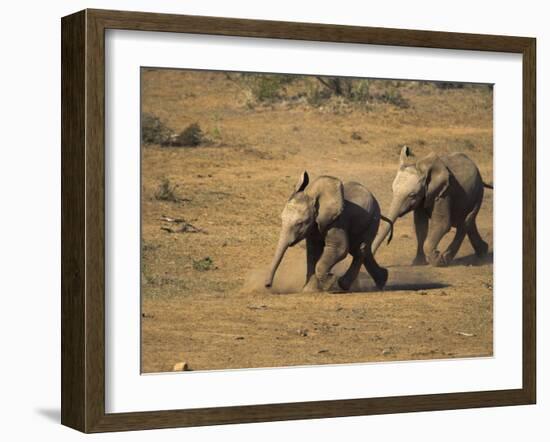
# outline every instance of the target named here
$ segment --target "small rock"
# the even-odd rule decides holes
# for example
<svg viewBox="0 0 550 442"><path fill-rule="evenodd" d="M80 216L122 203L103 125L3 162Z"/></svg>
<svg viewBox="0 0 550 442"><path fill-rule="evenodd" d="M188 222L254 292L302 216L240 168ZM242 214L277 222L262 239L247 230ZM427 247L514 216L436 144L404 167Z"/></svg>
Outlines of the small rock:
<svg viewBox="0 0 550 442"><path fill-rule="evenodd" d="M322 349L318 351L318 354L327 353L330 351L326 349Z"/></svg>
<svg viewBox="0 0 550 442"><path fill-rule="evenodd" d="M424 296L428 294L426 291L419 291L419 295Z"/></svg>
<svg viewBox="0 0 550 442"><path fill-rule="evenodd" d="M297 332L300 336L305 337L309 336L308 335L308 330L306 329L298 329Z"/></svg>
<svg viewBox="0 0 550 442"><path fill-rule="evenodd" d="M382 354L383 355L387 355L391 354L392 350L391 352L391 349L383 349Z"/></svg>
<svg viewBox="0 0 550 442"><path fill-rule="evenodd" d="M461 336L468 337L472 337L476 335L472 333L469 333L457 331L456 334Z"/></svg>
<svg viewBox="0 0 550 442"><path fill-rule="evenodd" d="M173 371L191 371L187 362L183 361L185 362L180 362L176 363L173 367Z"/></svg>
<svg viewBox="0 0 550 442"><path fill-rule="evenodd" d="M243 340L246 339L242 336L238 336L234 339L239 340Z"/></svg>

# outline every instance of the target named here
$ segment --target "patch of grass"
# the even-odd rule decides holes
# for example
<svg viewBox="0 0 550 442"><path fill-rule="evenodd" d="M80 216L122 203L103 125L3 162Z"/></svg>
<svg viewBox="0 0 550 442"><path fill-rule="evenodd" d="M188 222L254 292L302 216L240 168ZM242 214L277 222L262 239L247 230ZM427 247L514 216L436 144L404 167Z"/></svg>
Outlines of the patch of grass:
<svg viewBox="0 0 550 442"><path fill-rule="evenodd" d="M247 103L248 108L253 107L254 103L263 103L261 104L272 103L281 100L285 93L285 86L293 82L295 77L290 75L272 74L253 74L245 73L240 75L239 80L242 85L247 91L250 97Z"/></svg>
<svg viewBox="0 0 550 442"><path fill-rule="evenodd" d="M160 248L161 246L158 244L154 244L154 243L143 240L142 241L142 251L143 253L151 251L154 251Z"/></svg>
<svg viewBox="0 0 550 442"><path fill-rule="evenodd" d="M179 202L181 199L176 195L176 191L177 185L171 184L170 180L164 177L161 182L157 188L154 194L155 199L161 201L175 202Z"/></svg>
<svg viewBox="0 0 550 442"><path fill-rule="evenodd" d="M217 126L215 126L212 130L211 132L212 138L216 139L214 140L219 140L222 138L222 134L221 129Z"/></svg>
<svg viewBox="0 0 550 442"><path fill-rule="evenodd" d="M154 144L163 144L169 141L173 132L159 117L149 113L143 113L141 117L141 142L147 145Z"/></svg>
<svg viewBox="0 0 550 442"><path fill-rule="evenodd" d="M213 260L209 257L208 256L199 260L193 260L193 268L198 271L201 272L207 271L215 269Z"/></svg>
<svg viewBox="0 0 550 442"><path fill-rule="evenodd" d="M175 288L182 289L186 289L187 287L186 283L183 280L179 279L164 277L154 276L142 273L143 278L143 282L146 284L154 287L163 288L171 286Z"/></svg>

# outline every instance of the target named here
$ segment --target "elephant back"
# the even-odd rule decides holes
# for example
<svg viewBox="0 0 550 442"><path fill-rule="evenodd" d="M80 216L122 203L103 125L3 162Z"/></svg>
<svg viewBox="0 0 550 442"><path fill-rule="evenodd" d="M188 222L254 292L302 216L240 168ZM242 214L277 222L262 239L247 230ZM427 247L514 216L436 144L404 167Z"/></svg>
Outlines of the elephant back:
<svg viewBox="0 0 550 442"><path fill-rule="evenodd" d="M477 165L464 153L454 153L440 157L449 170L459 186L457 190L461 193L460 198L466 198L471 203L475 203L479 198L483 191L483 182Z"/></svg>
<svg viewBox="0 0 550 442"><path fill-rule="evenodd" d="M366 187L361 184L357 182L348 182L344 184L344 199L364 209L370 213L377 204L376 200L373 195Z"/></svg>

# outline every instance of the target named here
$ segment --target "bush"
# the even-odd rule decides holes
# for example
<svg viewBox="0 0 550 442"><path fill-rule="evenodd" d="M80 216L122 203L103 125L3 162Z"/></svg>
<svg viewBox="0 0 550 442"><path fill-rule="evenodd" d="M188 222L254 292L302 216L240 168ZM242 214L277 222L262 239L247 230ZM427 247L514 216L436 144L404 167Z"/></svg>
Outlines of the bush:
<svg viewBox="0 0 550 442"><path fill-rule="evenodd" d="M193 268L198 271L202 272L214 269L213 260L209 257L205 257L205 258L198 260L193 260Z"/></svg>
<svg viewBox="0 0 550 442"><path fill-rule="evenodd" d="M353 89L353 93L352 97L354 101L361 102L367 102L371 98L370 93L370 84L369 80L365 79L357 80Z"/></svg>
<svg viewBox="0 0 550 442"><path fill-rule="evenodd" d="M308 82L306 95L306 99L308 104L313 107L317 107L321 106L324 102L330 98L331 94L330 90L326 88L322 88L316 83Z"/></svg>
<svg viewBox="0 0 550 442"><path fill-rule="evenodd" d="M393 105L400 108L409 108L409 103L396 88L389 88L377 97L379 101Z"/></svg>
<svg viewBox="0 0 550 442"><path fill-rule="evenodd" d="M342 111L345 108L347 112L352 111L352 106L357 104L364 105L368 104L371 98L370 89L370 82L366 79L356 79L337 77L313 77L318 81L309 84L308 91L306 95L308 104L314 107L319 107L325 104L334 110Z"/></svg>
<svg viewBox="0 0 550 442"><path fill-rule="evenodd" d="M143 113L141 117L141 139L143 144L163 144L169 141L173 132L159 117L149 113Z"/></svg>
<svg viewBox="0 0 550 442"><path fill-rule="evenodd" d="M330 93L328 94L343 97L349 101L360 102L366 102L370 97L369 92L369 80L365 79L356 79L337 77L315 77Z"/></svg>
<svg viewBox="0 0 550 442"><path fill-rule="evenodd" d="M205 138L201 128L198 123L193 123L187 127L178 135L171 140L170 145L175 146L190 147L194 147L198 146L204 142Z"/></svg>
<svg viewBox="0 0 550 442"><path fill-rule="evenodd" d="M342 96L346 98L351 98L353 94L353 80L348 78L336 77L316 77L318 81L331 91L334 95L338 96Z"/></svg>
<svg viewBox="0 0 550 442"><path fill-rule="evenodd" d="M464 88L464 83L450 82L434 82L435 86L440 89L460 89Z"/></svg>
<svg viewBox="0 0 550 442"><path fill-rule="evenodd" d="M282 99L285 91L285 86L293 82L296 77L291 75L281 74L263 74L241 73L238 77L232 76L227 77L231 80L235 82L241 87L244 88L249 96L248 105L251 106L255 103L271 103Z"/></svg>
<svg viewBox="0 0 550 442"><path fill-rule="evenodd" d="M154 194L155 199L162 201L175 202L179 202L180 198L177 197L175 192L177 186L172 185L168 178L163 178L160 184Z"/></svg>
<svg viewBox="0 0 550 442"><path fill-rule="evenodd" d="M259 75L254 77L249 83L250 91L255 100L259 102L272 102L281 98L281 93L280 95L282 84L281 80L278 76L272 75Z"/></svg>

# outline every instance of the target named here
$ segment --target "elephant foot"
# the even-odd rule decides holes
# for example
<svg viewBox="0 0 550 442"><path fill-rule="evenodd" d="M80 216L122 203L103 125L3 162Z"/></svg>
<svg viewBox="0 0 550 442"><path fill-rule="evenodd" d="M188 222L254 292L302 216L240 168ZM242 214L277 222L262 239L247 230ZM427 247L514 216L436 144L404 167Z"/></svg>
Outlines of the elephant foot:
<svg viewBox="0 0 550 442"><path fill-rule="evenodd" d="M423 266L428 264L428 262L426 259L425 255L417 255L412 262L412 266Z"/></svg>
<svg viewBox="0 0 550 442"><path fill-rule="evenodd" d="M435 267L443 267L447 266L452 258L447 254L446 253L442 254L438 251L437 250L428 255L427 259L429 264Z"/></svg>
<svg viewBox="0 0 550 442"><path fill-rule="evenodd" d="M307 293L312 293L319 292L320 290L320 285L318 280L316 276L314 275L313 274L302 290L302 292Z"/></svg>
<svg viewBox="0 0 550 442"><path fill-rule="evenodd" d="M483 241L482 242L479 246L475 248L475 253L478 258L483 258L487 254L489 247L487 243Z"/></svg>
<svg viewBox="0 0 550 442"><path fill-rule="evenodd" d="M341 290L345 291L349 291L351 287L352 283L353 282L348 279L350 278L340 277L337 282Z"/></svg>
<svg viewBox="0 0 550 442"><path fill-rule="evenodd" d="M380 274L375 278L374 279L376 286L379 290L383 290L385 286L388 279L388 270L384 268L380 268Z"/></svg>

